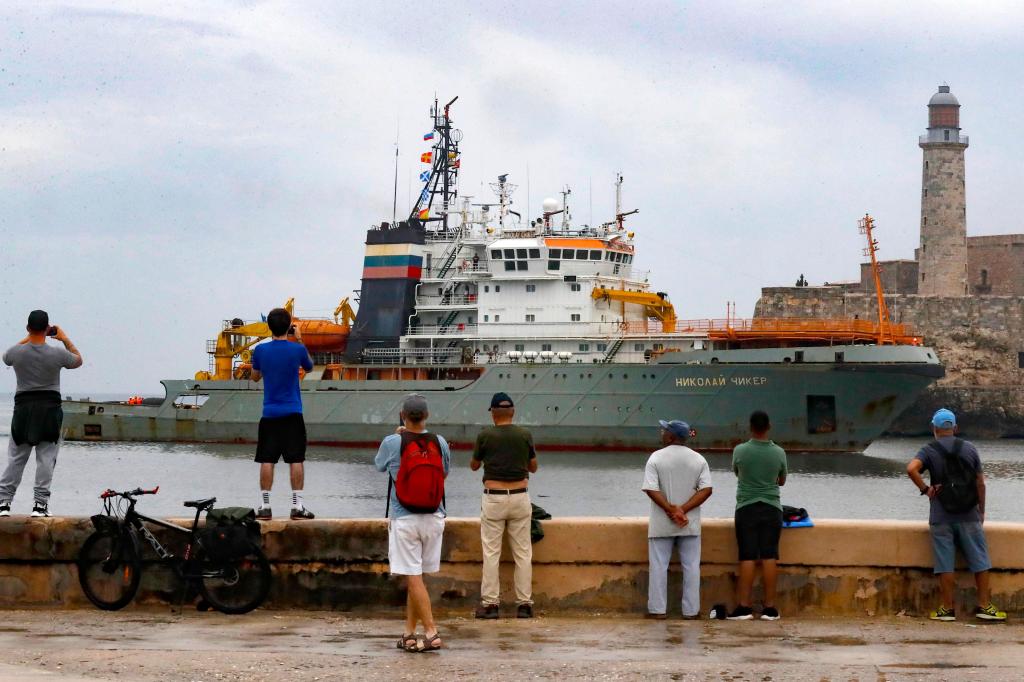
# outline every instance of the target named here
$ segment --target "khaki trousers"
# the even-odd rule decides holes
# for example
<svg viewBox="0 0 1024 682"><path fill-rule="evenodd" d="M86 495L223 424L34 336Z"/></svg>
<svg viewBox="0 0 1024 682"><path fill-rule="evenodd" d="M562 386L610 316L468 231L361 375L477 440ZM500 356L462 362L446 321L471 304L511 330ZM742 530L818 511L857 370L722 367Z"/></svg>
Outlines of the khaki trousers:
<svg viewBox="0 0 1024 682"><path fill-rule="evenodd" d="M531 535L532 507L528 492L511 495L499 495L483 494L481 504L481 539L483 558L483 567L481 587L481 602L485 605L499 605L500 599L499 566L502 549L502 538L507 534L509 545L515 562L514 583L517 604L532 604L532 550Z"/></svg>

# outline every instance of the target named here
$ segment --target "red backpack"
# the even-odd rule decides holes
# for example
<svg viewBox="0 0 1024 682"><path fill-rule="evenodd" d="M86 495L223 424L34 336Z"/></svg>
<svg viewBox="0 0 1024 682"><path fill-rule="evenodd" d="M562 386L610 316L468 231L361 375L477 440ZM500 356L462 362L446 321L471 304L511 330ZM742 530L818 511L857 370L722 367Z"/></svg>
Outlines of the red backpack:
<svg viewBox="0 0 1024 682"><path fill-rule="evenodd" d="M390 490L393 482L398 502L410 512L420 514L431 514L436 512L444 502L444 483L445 477L444 464L440 444L437 435L428 432L414 433L406 430L401 433L400 462L397 476L389 481L388 508L390 501Z"/></svg>

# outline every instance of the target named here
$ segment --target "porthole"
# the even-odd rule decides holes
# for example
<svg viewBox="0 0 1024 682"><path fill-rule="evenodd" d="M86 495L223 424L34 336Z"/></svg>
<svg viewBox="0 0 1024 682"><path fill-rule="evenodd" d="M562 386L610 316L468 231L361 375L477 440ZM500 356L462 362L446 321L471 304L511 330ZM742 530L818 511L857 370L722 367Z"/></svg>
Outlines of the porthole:
<svg viewBox="0 0 1024 682"><path fill-rule="evenodd" d="M557 412L559 411L559 406L556 405L554 408L554 411Z"/></svg>
<svg viewBox="0 0 1024 682"><path fill-rule="evenodd" d="M531 378L536 378L536 374L531 374Z"/></svg>
<svg viewBox="0 0 1024 682"><path fill-rule="evenodd" d="M623 379L628 379L628 375L627 374L623 374Z"/></svg>

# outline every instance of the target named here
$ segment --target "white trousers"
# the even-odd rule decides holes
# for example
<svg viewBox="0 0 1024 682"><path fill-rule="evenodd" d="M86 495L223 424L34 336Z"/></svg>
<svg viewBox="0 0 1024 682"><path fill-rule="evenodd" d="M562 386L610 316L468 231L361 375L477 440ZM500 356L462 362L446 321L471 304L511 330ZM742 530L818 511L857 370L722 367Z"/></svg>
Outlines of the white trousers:
<svg viewBox="0 0 1024 682"><path fill-rule="evenodd" d="M701 535L649 538L649 589L648 614L667 614L667 595L668 571L674 549L678 552L682 568L682 615L687 616L699 615L700 611L700 573Z"/></svg>

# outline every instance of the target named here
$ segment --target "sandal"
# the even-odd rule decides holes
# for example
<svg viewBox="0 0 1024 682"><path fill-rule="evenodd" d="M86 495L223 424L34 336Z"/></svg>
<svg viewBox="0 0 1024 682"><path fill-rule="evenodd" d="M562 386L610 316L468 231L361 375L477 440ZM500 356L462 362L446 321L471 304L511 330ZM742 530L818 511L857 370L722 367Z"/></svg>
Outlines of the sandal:
<svg viewBox="0 0 1024 682"><path fill-rule="evenodd" d="M417 650L421 652L439 650L444 647L439 632L430 637L424 636L422 643Z"/></svg>
<svg viewBox="0 0 1024 682"><path fill-rule="evenodd" d="M418 640L415 633L403 635L397 642L397 648L409 652L419 652L419 647Z"/></svg>

